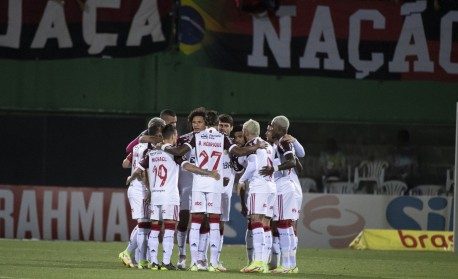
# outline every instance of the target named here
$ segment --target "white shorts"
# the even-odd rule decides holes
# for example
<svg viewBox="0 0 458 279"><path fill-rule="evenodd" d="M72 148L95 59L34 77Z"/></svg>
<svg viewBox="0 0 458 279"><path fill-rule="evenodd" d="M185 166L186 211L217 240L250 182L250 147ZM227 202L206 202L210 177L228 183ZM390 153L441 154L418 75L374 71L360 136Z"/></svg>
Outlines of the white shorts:
<svg viewBox="0 0 458 279"><path fill-rule="evenodd" d="M151 220L159 221L164 220L170 220L179 221L179 205L151 205Z"/></svg>
<svg viewBox="0 0 458 279"><path fill-rule="evenodd" d="M191 213L202 213L221 214L221 193L200 192L196 191L192 191L191 196Z"/></svg>
<svg viewBox="0 0 458 279"><path fill-rule="evenodd" d="M293 192L289 192L287 193L277 194L277 201L274 206L274 213L273 220L277 221L280 220L298 220L299 215L298 214L297 201L296 196Z"/></svg>
<svg viewBox="0 0 458 279"><path fill-rule="evenodd" d="M184 188L179 188L180 198L180 210L190 210L190 206L191 192L192 187L182 187Z"/></svg>
<svg viewBox="0 0 458 279"><path fill-rule="evenodd" d="M146 202L147 191L146 190L143 186L130 186L128 189L127 194L130 206L131 207L132 219L138 220L139 219L149 219L149 203Z"/></svg>
<svg viewBox="0 0 458 279"><path fill-rule="evenodd" d="M248 215L257 214L268 215L269 211L274 204L275 200L275 193L249 193L248 196L247 201Z"/></svg>
<svg viewBox="0 0 458 279"><path fill-rule="evenodd" d="M272 219L274 216L274 209L275 205L277 202L277 194L275 193L274 192L272 201L268 209L266 215L265 213L265 217L268 217Z"/></svg>
<svg viewBox="0 0 458 279"><path fill-rule="evenodd" d="M221 221L227 222L228 221L229 221L231 205L231 199L232 193L231 191L230 195L227 193L222 193L221 196Z"/></svg>

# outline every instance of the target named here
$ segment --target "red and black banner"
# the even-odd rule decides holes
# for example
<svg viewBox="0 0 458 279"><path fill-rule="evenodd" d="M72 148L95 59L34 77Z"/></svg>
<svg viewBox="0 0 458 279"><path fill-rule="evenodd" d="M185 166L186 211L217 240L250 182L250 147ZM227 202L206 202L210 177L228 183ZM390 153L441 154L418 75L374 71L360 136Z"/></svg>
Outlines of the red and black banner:
<svg viewBox="0 0 458 279"><path fill-rule="evenodd" d="M92 56L99 57L129 57L143 55L164 50L168 47L173 33L172 5L174 0L114 0L110 1L82 0L0 0L0 58L17 59L62 59Z"/></svg>
<svg viewBox="0 0 458 279"><path fill-rule="evenodd" d="M195 0L185 0L189 5L181 9L188 13L185 18L195 25L202 21L206 36L200 42L208 58L208 62L215 67L228 70L264 74L284 75L323 76L360 79L367 78L372 79L425 80L458 81L458 1L383 1L351 0L342 1L328 0L281 0L278 10L251 14L237 8L234 1L217 1L226 4L219 9L224 9L224 13L215 9L215 5L203 4ZM186 40L195 43L190 32L180 37L183 47L187 46ZM186 9L195 9L195 13Z"/></svg>

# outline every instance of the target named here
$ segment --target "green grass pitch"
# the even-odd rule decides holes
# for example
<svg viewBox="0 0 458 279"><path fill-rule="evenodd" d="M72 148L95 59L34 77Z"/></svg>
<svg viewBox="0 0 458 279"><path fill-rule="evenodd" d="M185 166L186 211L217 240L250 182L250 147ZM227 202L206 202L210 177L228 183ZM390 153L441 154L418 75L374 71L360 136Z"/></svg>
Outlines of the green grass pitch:
<svg viewBox="0 0 458 279"><path fill-rule="evenodd" d="M225 246L223 250L222 259L229 272L219 273L179 271L158 271L131 269L123 266L117 258L119 252L125 249L126 244L119 242L82 242L60 241L28 241L0 239L0 278L149 278L183 278L190 279L197 278L201 279L248 278L260 277L277 278L281 277L292 278L458 278L458 257L451 252L371 251L357 251L346 249L340 250L322 249L300 249L297 254L299 270L299 274L285 274L281 275L263 274L242 274L238 271L246 264L244 246ZM173 263L176 263L176 255L173 255Z"/></svg>

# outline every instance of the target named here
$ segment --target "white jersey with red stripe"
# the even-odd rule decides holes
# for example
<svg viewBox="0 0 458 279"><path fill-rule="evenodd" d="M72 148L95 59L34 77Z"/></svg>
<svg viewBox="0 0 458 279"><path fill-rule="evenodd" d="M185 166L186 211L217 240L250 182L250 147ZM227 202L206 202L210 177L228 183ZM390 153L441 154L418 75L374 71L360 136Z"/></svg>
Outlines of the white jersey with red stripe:
<svg viewBox="0 0 458 279"><path fill-rule="evenodd" d="M233 145L228 137L218 131L214 128L210 127L198 133L196 133L190 143L186 143L190 148L195 150L196 157L195 165L201 168L209 170L217 170L221 177L220 181L213 178L196 174L193 175L192 191L215 193L222 193L224 189L223 186L223 155L225 150L229 152Z"/></svg>
<svg viewBox="0 0 458 279"><path fill-rule="evenodd" d="M258 173L264 167L268 166L272 167L274 159L274 151L272 146L267 143L268 147L264 149L257 149L256 152L249 155L245 159L247 163L246 169L239 181L246 182L244 181L249 181L249 193L276 193L276 186L274 180L273 175L267 176L263 176ZM246 146L251 146L256 144L259 142L265 142L259 137L253 139L246 143Z"/></svg>
<svg viewBox="0 0 458 279"><path fill-rule="evenodd" d="M150 192L151 190L151 205L180 205L180 198L178 188L178 176L180 167L174 159L174 157L168 153L160 149L149 149L145 157L140 163L140 168L147 170Z"/></svg>
<svg viewBox="0 0 458 279"><path fill-rule="evenodd" d="M138 167L140 162L143 158L150 144L146 143L139 143L133 147L132 154L131 170L131 174L133 174ZM139 179L135 179L132 181L130 186L136 187L143 188L143 182Z"/></svg>

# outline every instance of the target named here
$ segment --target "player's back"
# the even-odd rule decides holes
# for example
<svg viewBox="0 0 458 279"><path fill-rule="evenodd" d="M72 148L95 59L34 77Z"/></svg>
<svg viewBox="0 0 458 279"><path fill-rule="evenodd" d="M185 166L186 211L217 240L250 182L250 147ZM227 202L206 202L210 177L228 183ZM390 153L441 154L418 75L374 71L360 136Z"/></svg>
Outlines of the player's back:
<svg viewBox="0 0 458 279"><path fill-rule="evenodd" d="M214 128L208 128L194 135L195 139L194 146L195 149L196 159L195 165L201 168L209 170L217 170L221 177L223 177L223 161L222 157L227 144L225 144L226 136L218 131ZM222 193L223 189L223 180L221 179L217 181L211 177L194 174L193 181L193 191Z"/></svg>
<svg viewBox="0 0 458 279"><path fill-rule="evenodd" d="M250 179L250 191L261 192L267 192L271 193L275 192L275 185L274 180L272 175L268 176L264 176L258 173L261 169L268 166L271 167L273 166L274 152L272 146L266 142L268 147L264 149L262 148L258 149L255 153L249 156L256 156L255 165L256 163L256 169L253 175L252 179ZM247 145L253 145L259 142L264 142L259 136L248 143Z"/></svg>
<svg viewBox="0 0 458 279"><path fill-rule="evenodd" d="M139 165L140 162L143 158L150 144L146 143L139 143L133 147L132 152L131 175L132 174L133 174ZM132 185L138 187L143 187L141 181L138 179L136 179L132 181Z"/></svg>
<svg viewBox="0 0 458 279"><path fill-rule="evenodd" d="M178 188L178 178L180 166L176 162L173 157L173 156L162 150L158 149L155 149L148 151L149 161L148 175L151 193L151 204L155 205L174 204L178 205L180 202Z"/></svg>
<svg viewBox="0 0 458 279"><path fill-rule="evenodd" d="M293 191L298 191L295 181L298 180L297 175L294 168L288 169L276 172L275 176L275 180L277 185L277 192L281 193ZM274 144L274 150L276 159L279 160L279 163L282 164L287 160L286 157L289 153L293 158L295 153L293 145L287 142L280 139L278 144Z"/></svg>

